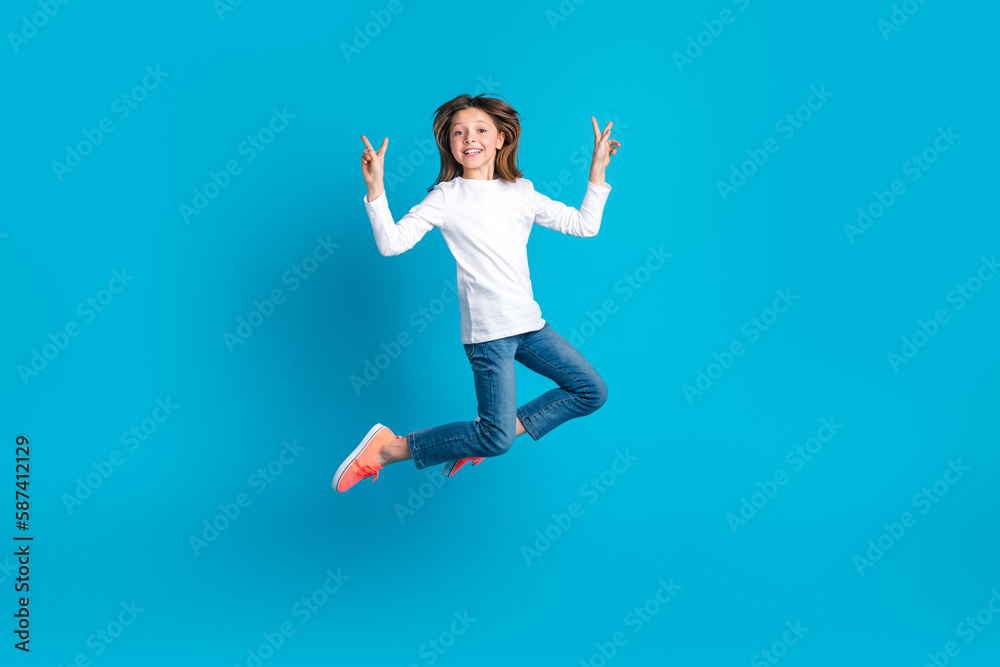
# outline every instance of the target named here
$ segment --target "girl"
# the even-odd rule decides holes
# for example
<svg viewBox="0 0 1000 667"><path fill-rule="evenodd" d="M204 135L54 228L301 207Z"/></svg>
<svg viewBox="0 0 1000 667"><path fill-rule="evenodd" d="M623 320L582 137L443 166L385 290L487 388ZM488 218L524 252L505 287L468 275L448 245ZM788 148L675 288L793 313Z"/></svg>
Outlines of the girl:
<svg viewBox="0 0 1000 667"><path fill-rule="evenodd" d="M587 189L579 211L537 192L516 166L521 129L517 113L507 102L482 95L463 94L438 107L432 128L441 158L440 174L426 197L395 224L382 186L387 137L376 152L365 136L361 165L368 192L364 201L379 252L384 256L398 255L414 246L431 228L438 227L456 261L462 342L473 371L479 413L475 421L455 422L398 436L377 422L337 470L332 486L342 493L365 477L375 480L383 466L412 458L418 469L446 462L443 473L450 478L467 462L478 464L486 457L503 455L512 445L514 438L527 432L535 441L567 420L589 414L604 404L608 390L602 378L577 350L543 319L530 284L526 246L533 222L568 235L590 237L598 234L604 205L611 188L604 182L605 170L621 142L609 139L611 121L602 133L592 116L595 144ZM555 381L560 386L518 407L515 396L515 361Z"/></svg>

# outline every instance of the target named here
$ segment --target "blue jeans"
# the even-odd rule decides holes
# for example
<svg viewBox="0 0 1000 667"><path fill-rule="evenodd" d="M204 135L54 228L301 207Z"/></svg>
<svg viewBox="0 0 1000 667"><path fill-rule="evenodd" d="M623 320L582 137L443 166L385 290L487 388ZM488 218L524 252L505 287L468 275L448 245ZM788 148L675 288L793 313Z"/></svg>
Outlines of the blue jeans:
<svg viewBox="0 0 1000 667"><path fill-rule="evenodd" d="M407 435L407 444L418 469L461 458L500 456L514 444L517 417L533 440L537 440L565 421L590 414L605 403L608 388L602 378L574 346L546 323L541 329L476 344L463 344L472 368L478 402L478 418L474 421L462 421L411 432ZM519 407L516 401L514 361L555 381L559 386Z"/></svg>

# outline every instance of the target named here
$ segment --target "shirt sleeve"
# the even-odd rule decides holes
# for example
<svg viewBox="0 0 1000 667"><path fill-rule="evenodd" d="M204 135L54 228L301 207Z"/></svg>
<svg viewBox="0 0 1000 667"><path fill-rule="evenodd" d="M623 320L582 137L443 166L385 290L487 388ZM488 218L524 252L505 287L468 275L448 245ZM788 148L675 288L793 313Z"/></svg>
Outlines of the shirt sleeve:
<svg viewBox="0 0 1000 667"><path fill-rule="evenodd" d="M606 183L604 187L598 187L588 180L586 192L579 210L552 199L534 190L533 199L535 207L534 223L561 233L581 237L592 237L598 233L605 203L612 187Z"/></svg>
<svg viewBox="0 0 1000 667"><path fill-rule="evenodd" d="M440 226L444 219L444 194L439 188L435 188L418 204L414 206L397 223L393 220L384 191L371 203L364 194L364 201L379 252L385 256L398 255L412 248L431 228Z"/></svg>

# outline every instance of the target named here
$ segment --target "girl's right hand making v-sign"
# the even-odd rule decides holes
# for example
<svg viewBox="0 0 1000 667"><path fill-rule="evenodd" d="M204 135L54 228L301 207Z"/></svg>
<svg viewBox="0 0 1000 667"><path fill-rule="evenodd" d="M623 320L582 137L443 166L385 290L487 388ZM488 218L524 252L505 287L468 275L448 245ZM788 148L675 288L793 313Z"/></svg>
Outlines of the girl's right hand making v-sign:
<svg viewBox="0 0 1000 667"><path fill-rule="evenodd" d="M362 139L366 147L361 158L363 176L368 186L381 186L384 172L384 156L387 148L388 138L384 138L383 142L379 150L375 151L366 137L362 135Z"/></svg>

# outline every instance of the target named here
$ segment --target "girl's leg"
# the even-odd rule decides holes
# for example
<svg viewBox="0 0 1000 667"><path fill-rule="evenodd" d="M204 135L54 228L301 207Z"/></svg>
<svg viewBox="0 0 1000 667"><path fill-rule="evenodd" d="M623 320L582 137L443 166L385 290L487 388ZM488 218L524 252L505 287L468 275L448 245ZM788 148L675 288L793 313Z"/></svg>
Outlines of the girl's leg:
<svg viewBox="0 0 1000 667"><path fill-rule="evenodd" d="M539 331L524 334L515 356L516 360L528 368L555 381L560 386L517 408L517 416L530 436L536 440L567 420L589 414L603 405L607 397L607 388L604 380L575 347L546 323Z"/></svg>
<svg viewBox="0 0 1000 667"><path fill-rule="evenodd" d="M377 455L377 459L380 465L386 465L400 461L413 459L409 448L407 436L401 436L386 444L383 448ZM527 432L519 417L516 418L515 438Z"/></svg>
<svg viewBox="0 0 1000 667"><path fill-rule="evenodd" d="M418 469L461 458L499 456L506 452L512 444L517 430L517 412L514 362L519 343L524 333L487 342L464 345L472 368L478 403L478 418L474 421L454 422L427 429L414 431L387 444L377 456L381 465L393 462L412 458Z"/></svg>

